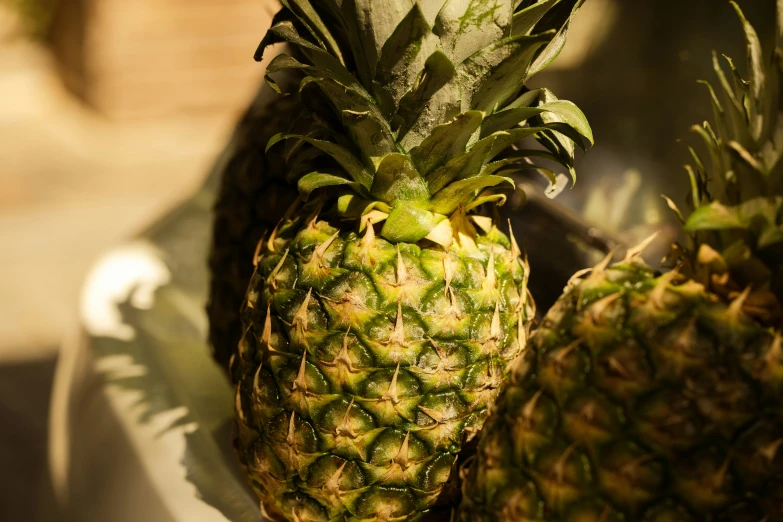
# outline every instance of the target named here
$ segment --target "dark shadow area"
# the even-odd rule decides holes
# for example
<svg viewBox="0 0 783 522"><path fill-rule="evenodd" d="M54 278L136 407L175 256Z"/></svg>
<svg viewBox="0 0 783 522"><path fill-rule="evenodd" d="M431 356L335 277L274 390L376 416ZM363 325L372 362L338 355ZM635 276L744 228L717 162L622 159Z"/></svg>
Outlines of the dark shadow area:
<svg viewBox="0 0 783 522"><path fill-rule="evenodd" d="M49 403L56 359L52 358L39 361L0 365L0 520L7 522L43 522L57 519L54 497L48 471L47 444Z"/></svg>
<svg viewBox="0 0 783 522"><path fill-rule="evenodd" d="M689 128L713 118L708 91L698 80L716 81L711 55L714 49L725 66L721 53L732 56L744 76L745 48L741 23L727 0L661 0L650 2L618 0L611 3L617 10L605 39L591 48L583 62L564 69L547 69L534 77L530 87L550 87L559 98L573 101L584 111L595 134L595 147L577 160L577 183L564 191L550 204L532 200L519 210L503 207L500 214L511 219L516 237L528 254L532 274L530 286L540 312L545 312L554 302L573 273L597 263L601 244L593 254L578 244L579 229L606 235L605 247L632 246L659 229L659 246L646 249L647 261L656 266L680 232L679 222L659 195L665 194L684 209L689 183L683 164L692 161L683 141L703 152L702 142ZM585 219L582 215L595 193L611 195L623 191L624 173L637 169L642 179L626 210L606 207ZM738 0L749 20L755 25L764 46L772 35L774 0ZM539 175L534 175L533 184L545 186ZM610 217L618 214L617 230ZM628 234L632 228L640 233Z"/></svg>
<svg viewBox="0 0 783 522"><path fill-rule="evenodd" d="M665 192L678 203L684 199L688 183L682 165L690 160L685 146L676 142L680 139L699 146L699 140L688 130L691 126L713 118L708 93L699 80L716 81L712 66L712 50L716 51L725 66L721 53L733 57L740 71L744 75L745 49L741 25L728 0L658 0L650 2L620 0L615 2L618 12L607 37L597 48L591 49L585 61L573 68L546 70L533 79L534 86L548 86L561 98L573 101L584 111L593 128L596 145L578 164L578 180L573 190L566 190L557 200L578 208L589 191L601 184L616 184L620 175L628 168L638 168L644 176L644 184L658 193ZM772 35L774 0L738 0L747 17L755 26L765 46Z"/></svg>

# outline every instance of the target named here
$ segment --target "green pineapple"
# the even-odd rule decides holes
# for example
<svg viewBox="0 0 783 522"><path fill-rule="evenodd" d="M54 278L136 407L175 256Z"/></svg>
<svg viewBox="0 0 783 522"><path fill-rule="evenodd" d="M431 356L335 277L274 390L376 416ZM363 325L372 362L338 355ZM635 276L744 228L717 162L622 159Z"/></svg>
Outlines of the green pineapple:
<svg viewBox="0 0 783 522"><path fill-rule="evenodd" d="M239 123L228 148L216 166L220 173L221 182L214 210L212 242L209 263L211 276L209 301L207 307L210 329L209 335L214 357L225 368L241 336L241 326L238 315L253 268L251 261L256 245L265 231L270 231L297 196L295 187L285 182L284 162L270 164L263 153L264 144L282 129L288 129L288 119L296 115L299 104L295 96L286 99L283 104L277 103L274 111L270 110L274 102L262 91Z"/></svg>
<svg viewBox="0 0 783 522"><path fill-rule="evenodd" d="M288 0L262 43L259 54L271 43L287 42L296 54L274 57L267 70L268 83L283 92L270 75L283 71L298 71L300 100L321 94L328 101L313 109L311 128L275 136L268 142L266 156L291 161L307 146L322 152L298 181L299 199L260 245L242 313L243 334L230 365L236 386L237 451L264 509L272 518L295 520L413 520L450 501L447 487L459 452L480 428L512 362L523 349L534 308L527 290L528 270L513 235L505 235L486 211L506 199L499 189L514 186L507 173L534 168L553 178L552 170L533 165L533 158L545 158L573 171L574 145L593 138L581 110L544 89L528 90L522 84L558 55L579 0L453 0L356 2ZM531 136L545 147L529 150L516 144Z"/></svg>
<svg viewBox="0 0 783 522"><path fill-rule="evenodd" d="M485 426L476 456L463 481L462 521L655 522L770 522L783 520L783 347L779 309L783 213L783 118L779 116L783 1L777 0L778 22L774 53L763 53L756 33L735 3L747 37L749 81L742 80L728 59L734 78L728 78L715 58L721 97L709 87L717 122L694 128L704 138L711 161L709 169L694 152L694 167L689 167L694 211L682 222L694 241L690 249L675 247L676 269L660 275L639 259L641 247L631 250L623 261L609 266L609 260L574 276L566 291L536 330Z"/></svg>
<svg viewBox="0 0 783 522"><path fill-rule="evenodd" d="M231 354L235 351L242 332L239 312L254 268L252 261L256 247L264 234L272 230L297 197L296 182L305 173L311 172L323 154L315 148L305 144L294 157L289 157L290 147L282 154L268 155L263 152L267 142L277 133L304 131L318 137L319 129L313 125L314 116L309 107L320 101L320 96L311 96L307 106L296 93L282 99L269 89L262 89L239 123L228 146L215 166L220 175L220 184L214 210L212 242L209 263L211 279L209 301L207 307L210 328L209 337L215 359L222 367L227 367Z"/></svg>

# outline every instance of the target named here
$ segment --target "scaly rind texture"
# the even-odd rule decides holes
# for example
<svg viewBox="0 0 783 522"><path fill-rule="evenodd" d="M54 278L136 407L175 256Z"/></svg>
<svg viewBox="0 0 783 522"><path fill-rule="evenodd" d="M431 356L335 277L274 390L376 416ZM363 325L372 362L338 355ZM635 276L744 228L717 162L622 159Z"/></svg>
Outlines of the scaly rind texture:
<svg viewBox="0 0 783 522"><path fill-rule="evenodd" d="M233 368L237 386L238 449L253 486L270 515L293 520L399 520L416 518L436 503L464 442L472 438L481 426L513 359L520 353L533 310L526 289L527 272L515 244L494 227L486 234L447 249L403 243L394 245L369 233L363 237L322 220L303 226L299 222L282 228L273 243L274 250L262 254L250 285L243 315L245 330Z"/></svg>
<svg viewBox="0 0 783 522"><path fill-rule="evenodd" d="M289 128L291 120L300 109L300 102L294 97L270 100L262 93L238 125L233 138L225 153L229 158L215 167L221 171L221 182L214 208L212 244L209 261L211 279L209 301L207 307L210 330L209 335L214 357L223 367L227 367L230 356L235 350L241 334L241 326L238 312L243 301L248 281L253 271L251 260L255 248L265 230L271 230L297 196L296 188L284 181L283 161L269 162L263 152L266 142L275 134ZM275 110L267 110L273 103Z"/></svg>
<svg viewBox="0 0 783 522"><path fill-rule="evenodd" d="M464 484L461 519L467 521L628 522L783 521L783 409L783 352L780 334L760 328L743 310L743 296L728 305L691 281L677 282L674 274L659 275L636 259L594 273L576 282L549 312L513 371L512 383L502 393L481 437L477 457Z"/></svg>
<svg viewBox="0 0 783 522"><path fill-rule="evenodd" d="M269 97L268 89L262 89L238 125L229 144L216 165L221 181L213 211L214 217L209 265L211 278L207 308L210 329L209 338L214 357L223 367L227 367L231 354L235 352L242 331L239 313L253 269L252 259L257 245L263 234L272 230L298 196L295 184L302 175L312 170L314 164L322 168L330 167L330 162L308 144L300 144L294 157L290 157L290 148L272 156L264 154L264 147L271 137L280 132L307 129L313 136L319 136L321 131L314 124L314 116L298 95Z"/></svg>

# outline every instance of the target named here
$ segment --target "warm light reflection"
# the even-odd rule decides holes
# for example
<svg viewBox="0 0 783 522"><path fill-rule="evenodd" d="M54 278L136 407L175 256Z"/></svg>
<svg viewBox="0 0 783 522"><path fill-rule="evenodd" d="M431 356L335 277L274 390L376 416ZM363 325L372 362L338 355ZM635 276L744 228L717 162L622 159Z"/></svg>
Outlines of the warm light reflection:
<svg viewBox="0 0 783 522"><path fill-rule="evenodd" d="M150 309L154 301L154 291L171 280L171 274L153 246L145 242L137 241L111 251L100 258L86 279L81 296L80 313L83 324L89 333L96 336L106 336L128 341L134 337L133 327L123 323L118 305L125 302L137 308Z"/></svg>

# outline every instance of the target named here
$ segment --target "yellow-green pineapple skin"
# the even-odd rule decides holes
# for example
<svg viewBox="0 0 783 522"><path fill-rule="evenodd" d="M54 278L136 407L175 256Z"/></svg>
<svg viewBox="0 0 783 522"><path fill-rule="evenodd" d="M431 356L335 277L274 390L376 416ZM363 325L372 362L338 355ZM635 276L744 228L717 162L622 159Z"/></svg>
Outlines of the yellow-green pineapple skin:
<svg viewBox="0 0 783 522"><path fill-rule="evenodd" d="M746 37L748 82L741 79L730 58L731 82L715 54L713 64L719 80L716 89L708 85L716 121L694 127L709 151L704 162L692 148L693 165L688 168L691 188L688 217L669 201L690 236L688 246L676 246L668 258L678 268L661 276L641 261L638 246L620 263L607 267L608 259L587 274L577 275L534 333L484 429L474 462L464 482L461 520L480 521L594 522L779 522L783 520L783 350L781 339L781 231L782 144L783 2L777 1L775 48L763 50L760 37L733 1Z"/></svg>
<svg viewBox="0 0 783 522"><path fill-rule="evenodd" d="M619 522L777 521L783 519L783 425L782 421L783 355L780 336L760 326L743 309L743 296L728 304L693 281L672 274L660 275L636 259L600 269L574 282L537 328L483 432L476 459L464 484L462 521Z"/></svg>
<svg viewBox="0 0 783 522"><path fill-rule="evenodd" d="M526 290L527 271L514 244L494 227L468 246L449 248L403 243L394 245L371 233L360 237L352 229L336 228L325 220L302 225L300 221L282 229L271 250L260 255L243 313L245 332L234 368L237 387L238 448L252 484L270 514L295 520L402 520L419 518L440 496L462 446L480 428L514 358L520 353L533 312Z"/></svg>

